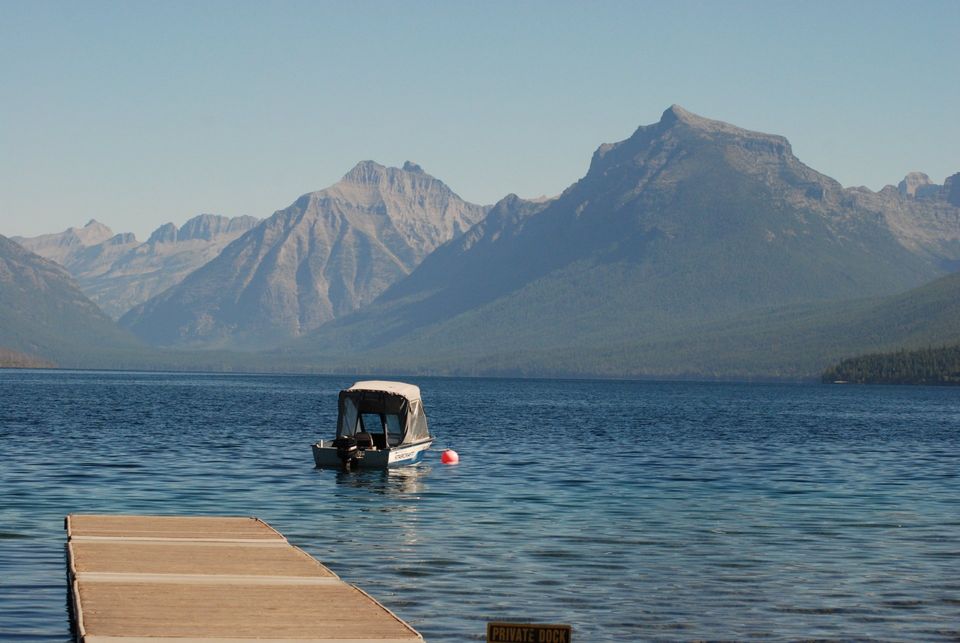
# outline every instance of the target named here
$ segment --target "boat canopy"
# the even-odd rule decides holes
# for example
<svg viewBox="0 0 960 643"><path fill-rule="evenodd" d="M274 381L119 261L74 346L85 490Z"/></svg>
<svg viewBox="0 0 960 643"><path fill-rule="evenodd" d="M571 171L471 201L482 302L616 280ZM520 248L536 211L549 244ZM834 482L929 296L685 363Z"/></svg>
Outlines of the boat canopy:
<svg viewBox="0 0 960 643"><path fill-rule="evenodd" d="M422 441L430 437L419 388L414 385L399 382L381 381L360 381L339 393L337 437L350 436L363 431L371 434L380 447L397 447Z"/></svg>

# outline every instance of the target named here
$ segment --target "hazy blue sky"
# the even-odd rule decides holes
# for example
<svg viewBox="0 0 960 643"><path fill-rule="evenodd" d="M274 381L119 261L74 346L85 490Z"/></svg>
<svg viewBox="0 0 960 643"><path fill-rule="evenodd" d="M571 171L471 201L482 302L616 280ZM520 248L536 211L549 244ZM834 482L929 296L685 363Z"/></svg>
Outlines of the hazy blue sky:
<svg viewBox="0 0 960 643"><path fill-rule="evenodd" d="M913 170L924 170L937 182L960 170L960 1L922 2L486 2L179 2L175 1L59 2L0 0L0 233L35 235L98 219L118 231L135 231L140 238L166 220L179 224L199 212L268 216L303 193L331 185L362 158L394 165L413 159L471 202L492 203L511 191L526 197L557 193L584 174L596 146L628 137L638 125L655 122L672 102L708 117L787 136L800 160L846 184L879 188Z"/></svg>

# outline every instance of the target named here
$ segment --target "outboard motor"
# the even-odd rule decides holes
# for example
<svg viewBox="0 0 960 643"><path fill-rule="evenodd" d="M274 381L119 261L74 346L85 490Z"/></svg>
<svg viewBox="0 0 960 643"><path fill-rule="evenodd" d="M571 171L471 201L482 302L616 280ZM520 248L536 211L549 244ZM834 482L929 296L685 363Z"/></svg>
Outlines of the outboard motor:
<svg viewBox="0 0 960 643"><path fill-rule="evenodd" d="M357 440L351 436L341 436L334 440L333 445L337 451L337 455L341 462L344 471L350 471L355 465L358 459L363 456L362 451L358 450Z"/></svg>

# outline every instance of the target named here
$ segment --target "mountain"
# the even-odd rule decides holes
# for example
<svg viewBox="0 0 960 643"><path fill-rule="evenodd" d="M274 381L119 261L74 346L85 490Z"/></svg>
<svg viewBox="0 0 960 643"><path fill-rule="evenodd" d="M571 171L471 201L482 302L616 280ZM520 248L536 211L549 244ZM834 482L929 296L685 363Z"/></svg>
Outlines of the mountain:
<svg viewBox="0 0 960 643"><path fill-rule="evenodd" d="M119 367L126 357L145 348L129 333L121 329L82 293L68 273L59 265L29 251L5 237L0 236L0 347L30 356L34 360L52 362L65 367Z"/></svg>
<svg viewBox="0 0 960 643"><path fill-rule="evenodd" d="M625 368L636 368L642 355L643 369L638 369L637 374L654 375L706 374L711 376L811 378L844 358L858 354L912 350L960 343L960 274L954 273L907 291L886 296L845 301L791 306L749 313L729 320L702 325L693 332L680 331L647 340L643 338L617 345L579 347L561 358L569 365L589 358L603 364L608 373L615 373ZM539 355L534 361L557 364L562 359L557 356Z"/></svg>
<svg viewBox="0 0 960 643"><path fill-rule="evenodd" d="M960 241L957 236L960 229L960 172L947 178L943 185L934 184L925 173L911 172L895 188L889 185L876 193L864 188L850 188L846 192L859 209L873 215L882 217L885 224L902 245L943 270L952 271L960 268Z"/></svg>
<svg viewBox="0 0 960 643"><path fill-rule="evenodd" d="M411 271L437 246L457 236L481 219L487 209L463 201L446 185L409 161L401 168L385 167L369 160L358 164L336 184L321 191L305 194L226 248L220 255L175 286L127 313L120 322L153 345L182 346L264 348L313 330L325 322L361 307Z"/></svg>
<svg viewBox="0 0 960 643"><path fill-rule="evenodd" d="M599 146L584 177L555 199L539 203L508 197L496 205L484 221L430 255L410 276L394 285L368 308L330 323L284 348L286 353L338 368L444 372L609 375L646 373L644 346L668 340L678 355L695 343L702 328L789 306L817 306L831 302L881 296L909 289L944 274L960 257L960 210L951 200L953 181L936 190L849 189L798 161L786 139L710 120L673 105L654 125L642 126L625 141ZM657 372L683 370L682 360L657 360ZM618 367L612 371L596 357L607 354Z"/></svg>
<svg viewBox="0 0 960 643"><path fill-rule="evenodd" d="M64 266L71 262L73 258L87 248L108 241L114 234L109 227L91 219L83 228L76 228L72 227L60 233L47 234L29 238L11 236L11 240L34 253L44 257Z"/></svg>
<svg viewBox="0 0 960 643"><path fill-rule="evenodd" d="M219 215L202 214L190 219L180 228L169 222L154 231L146 242L132 245L114 257L108 242L88 249L69 266L86 293L114 318L118 318L129 309L174 286L195 270L216 257L225 247L258 224L260 220L252 216L227 217Z"/></svg>
<svg viewBox="0 0 960 643"><path fill-rule="evenodd" d="M225 246L259 223L258 219L248 216L230 218L218 215L202 214L189 220L180 228L171 223L165 224L152 233L147 242L141 244L132 233L113 234L108 227L91 220L83 229L72 228L62 233L30 238L15 238L23 247L65 266L78 282L82 290L108 314L116 318L134 306L178 283L188 274L218 255Z"/></svg>

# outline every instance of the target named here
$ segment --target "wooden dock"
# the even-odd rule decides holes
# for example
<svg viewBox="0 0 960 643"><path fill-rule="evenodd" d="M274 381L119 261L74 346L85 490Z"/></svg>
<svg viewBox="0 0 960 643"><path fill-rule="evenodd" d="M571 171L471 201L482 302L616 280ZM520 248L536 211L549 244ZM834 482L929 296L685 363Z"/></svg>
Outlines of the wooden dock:
<svg viewBox="0 0 960 643"><path fill-rule="evenodd" d="M303 551L289 544L284 536L257 518L87 515L72 514L66 517L68 574L72 615L76 638L81 643L247 643L251 641L281 643L320 641L327 643L406 643L423 640L419 633L363 591L347 583Z"/></svg>

